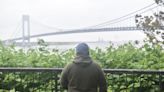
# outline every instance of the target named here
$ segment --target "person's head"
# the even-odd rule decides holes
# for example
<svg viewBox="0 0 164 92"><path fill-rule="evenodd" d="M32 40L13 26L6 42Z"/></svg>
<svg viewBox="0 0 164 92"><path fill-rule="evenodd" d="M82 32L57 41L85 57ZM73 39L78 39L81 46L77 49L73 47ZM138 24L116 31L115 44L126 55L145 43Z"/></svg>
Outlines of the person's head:
<svg viewBox="0 0 164 92"><path fill-rule="evenodd" d="M81 43L77 45L76 48L76 55L81 56L89 56L89 46L85 43Z"/></svg>

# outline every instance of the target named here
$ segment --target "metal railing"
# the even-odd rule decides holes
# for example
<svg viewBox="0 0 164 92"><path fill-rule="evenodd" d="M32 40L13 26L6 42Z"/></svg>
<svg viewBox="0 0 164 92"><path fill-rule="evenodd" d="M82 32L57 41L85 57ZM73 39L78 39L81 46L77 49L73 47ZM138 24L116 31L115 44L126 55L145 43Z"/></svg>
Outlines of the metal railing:
<svg viewBox="0 0 164 92"><path fill-rule="evenodd" d="M0 92L63 92L63 90L60 86L59 81L62 68L0 68ZM108 85L108 88L109 92L164 92L164 71L148 70L144 70L124 69L104 69L104 71Z"/></svg>

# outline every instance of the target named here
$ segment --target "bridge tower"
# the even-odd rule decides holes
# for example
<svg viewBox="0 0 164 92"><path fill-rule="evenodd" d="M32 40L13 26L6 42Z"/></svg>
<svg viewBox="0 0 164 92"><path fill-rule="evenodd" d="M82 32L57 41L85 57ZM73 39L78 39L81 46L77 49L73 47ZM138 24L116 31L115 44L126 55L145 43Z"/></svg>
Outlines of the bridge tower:
<svg viewBox="0 0 164 92"><path fill-rule="evenodd" d="M23 37L22 41L22 45L23 47L28 46L30 46L30 19L29 15L23 15L22 18L22 39Z"/></svg>

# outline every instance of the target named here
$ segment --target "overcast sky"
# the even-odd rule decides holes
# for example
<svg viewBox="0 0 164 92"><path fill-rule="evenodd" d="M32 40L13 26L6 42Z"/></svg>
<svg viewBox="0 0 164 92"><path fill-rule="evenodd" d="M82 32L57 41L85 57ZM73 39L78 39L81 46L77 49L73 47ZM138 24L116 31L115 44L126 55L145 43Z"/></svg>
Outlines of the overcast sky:
<svg viewBox="0 0 164 92"><path fill-rule="evenodd" d="M101 23L110 20L117 18L137 10L142 8L155 2L153 1L155 0L0 0L0 39L6 39L21 36L21 19L23 14L27 14L30 15L31 30L31 34L37 34L41 33L52 32L56 30L49 30L40 25L44 24L50 26L62 29L74 29L83 28ZM62 35L50 37L44 37L44 39L54 41L89 41L101 39L106 40L130 40L134 38L139 39L143 39L143 35L140 31L135 38L133 35L137 33L131 33L132 35L128 33L124 32L120 32L118 35L115 31L115 33L103 32L105 33L90 33L80 34ZM120 34L124 35L124 37L120 38Z"/></svg>

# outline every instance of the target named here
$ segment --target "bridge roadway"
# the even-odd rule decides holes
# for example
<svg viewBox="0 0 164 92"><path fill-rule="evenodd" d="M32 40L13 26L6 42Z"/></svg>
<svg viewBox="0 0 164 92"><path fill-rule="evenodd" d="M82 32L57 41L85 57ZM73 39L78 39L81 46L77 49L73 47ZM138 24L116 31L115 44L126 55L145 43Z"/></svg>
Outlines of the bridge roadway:
<svg viewBox="0 0 164 92"><path fill-rule="evenodd" d="M112 27L108 28L104 28L90 29L79 29L67 31L61 31L48 33L33 35L31 35L30 38L41 37L46 36L59 35L64 34L79 33L95 32L103 32L107 31L105 32L114 31L135 31L142 30L142 28L134 27ZM22 40L23 38L24 37L21 37L12 39L3 40L3 42L10 41L8 42L13 41ZM25 39L28 39L28 37L25 37Z"/></svg>
<svg viewBox="0 0 164 92"><path fill-rule="evenodd" d="M49 45L47 46L61 45L74 45L79 43L81 42L46 42L45 44ZM104 44L109 43L111 42L105 41L89 41L85 43L95 44L104 43ZM26 42L23 44L26 44L25 47L28 46L26 47L31 46L38 46L38 42L29 42L31 43ZM9 45L14 44L16 46L22 47L22 45L23 47L22 42L15 42L7 44L4 45Z"/></svg>

